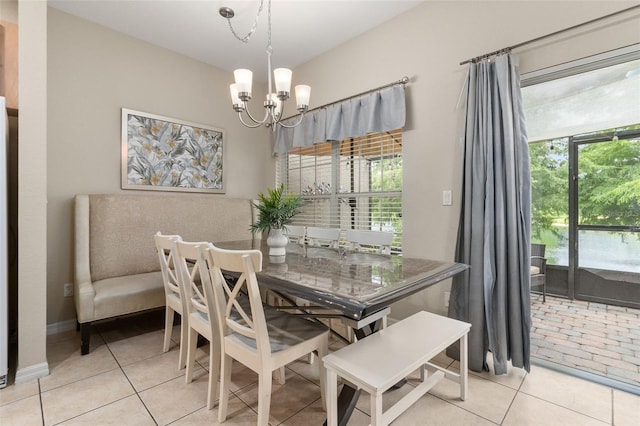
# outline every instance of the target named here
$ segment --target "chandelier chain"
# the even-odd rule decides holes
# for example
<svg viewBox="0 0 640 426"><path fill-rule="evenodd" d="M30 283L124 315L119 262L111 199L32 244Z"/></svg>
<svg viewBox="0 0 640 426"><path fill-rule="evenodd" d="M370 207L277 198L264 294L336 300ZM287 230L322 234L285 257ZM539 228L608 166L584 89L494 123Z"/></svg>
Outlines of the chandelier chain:
<svg viewBox="0 0 640 426"><path fill-rule="evenodd" d="M268 28L267 35L268 33L267 51L270 55L272 51L271 40L271 0L268 0L267 12L268 14Z"/></svg>
<svg viewBox="0 0 640 426"><path fill-rule="evenodd" d="M258 20L261 12L263 8L264 0L261 0L254 22L251 28L248 33L244 37L240 37L236 32L233 27L231 21L231 17L226 17L229 27L233 35L240 41L246 44L255 32L257 28ZM269 3L269 47L271 43L270 40L270 0Z"/></svg>

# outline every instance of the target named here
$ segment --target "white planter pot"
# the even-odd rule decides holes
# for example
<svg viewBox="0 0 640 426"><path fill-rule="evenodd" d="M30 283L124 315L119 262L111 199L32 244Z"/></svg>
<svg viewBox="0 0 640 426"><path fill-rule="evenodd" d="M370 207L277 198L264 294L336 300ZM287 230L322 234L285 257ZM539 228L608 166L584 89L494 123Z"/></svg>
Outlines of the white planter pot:
<svg viewBox="0 0 640 426"><path fill-rule="evenodd" d="M286 247L289 241L287 236L284 234L282 229L271 229L268 236L267 241L267 245L269 248L269 256L286 256Z"/></svg>

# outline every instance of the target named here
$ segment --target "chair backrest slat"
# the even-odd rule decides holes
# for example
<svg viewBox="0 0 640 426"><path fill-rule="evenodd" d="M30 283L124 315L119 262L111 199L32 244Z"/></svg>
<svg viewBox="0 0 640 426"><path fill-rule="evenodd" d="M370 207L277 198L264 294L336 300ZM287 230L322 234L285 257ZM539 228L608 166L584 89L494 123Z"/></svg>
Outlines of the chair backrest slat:
<svg viewBox="0 0 640 426"><path fill-rule="evenodd" d="M221 308L218 314L221 335L226 336L236 332L255 341L256 347L261 356L266 359L270 356L271 352L263 306L256 276L256 271L262 270L262 253L258 250L225 250L210 244L207 250L210 262L213 266L212 275L217 306ZM233 285L229 283L223 271L233 275L239 274L239 278ZM245 297L244 289L249 300L249 312L247 312L246 305L240 302L238 298Z"/></svg>
<svg viewBox="0 0 640 426"><path fill-rule="evenodd" d="M310 227L306 227L306 237L307 241L310 246L321 247L325 247L338 248L340 237L340 229L336 228Z"/></svg>
<svg viewBox="0 0 640 426"><path fill-rule="evenodd" d="M166 296L174 295L182 299L182 295L174 259L175 253L173 250L173 244L172 240L181 241L182 239L180 235L164 235L159 231L154 236L155 243L159 259Z"/></svg>
<svg viewBox="0 0 640 426"><path fill-rule="evenodd" d="M192 313L197 311L209 316L210 312L209 305L214 303L213 292L211 285L208 269L206 262L199 254L199 247L207 248L208 242L192 242L174 241L175 246L176 260L181 281L185 294L187 312Z"/></svg>
<svg viewBox="0 0 640 426"><path fill-rule="evenodd" d="M348 244L350 250L359 251L366 251L367 247L371 251L383 254L391 254L391 245L393 241L394 234L391 232L360 230L347 230L345 238Z"/></svg>

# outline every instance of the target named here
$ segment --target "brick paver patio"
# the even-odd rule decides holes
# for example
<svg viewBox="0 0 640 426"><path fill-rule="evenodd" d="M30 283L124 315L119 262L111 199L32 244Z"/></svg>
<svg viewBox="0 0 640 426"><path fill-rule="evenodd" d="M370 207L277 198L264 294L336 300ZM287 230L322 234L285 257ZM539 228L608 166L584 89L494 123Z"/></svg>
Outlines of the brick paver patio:
<svg viewBox="0 0 640 426"><path fill-rule="evenodd" d="M546 302L542 303L542 295L532 294L532 310L531 353L532 358L538 358L567 366L636 386L640 386L640 309L627 308L590 302L571 300L547 295Z"/></svg>

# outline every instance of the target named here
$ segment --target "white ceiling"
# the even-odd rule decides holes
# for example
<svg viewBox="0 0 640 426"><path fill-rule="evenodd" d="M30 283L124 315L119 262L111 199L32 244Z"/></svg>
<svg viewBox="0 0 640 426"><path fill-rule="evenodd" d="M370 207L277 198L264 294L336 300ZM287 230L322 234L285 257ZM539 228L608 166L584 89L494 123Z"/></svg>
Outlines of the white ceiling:
<svg viewBox="0 0 640 426"><path fill-rule="evenodd" d="M254 79L264 81L266 77L267 13L269 0L264 0L264 7L259 17L256 31L246 45L233 36L225 18L220 16L218 11L221 6L228 6L235 10L235 16L231 21L236 32L243 38L251 29L261 0L62 0L49 0L50 6L143 40L229 71L238 68L248 68L254 71ZM272 0L271 10L272 20L272 59L273 67L293 68L420 4L426 0Z"/></svg>

